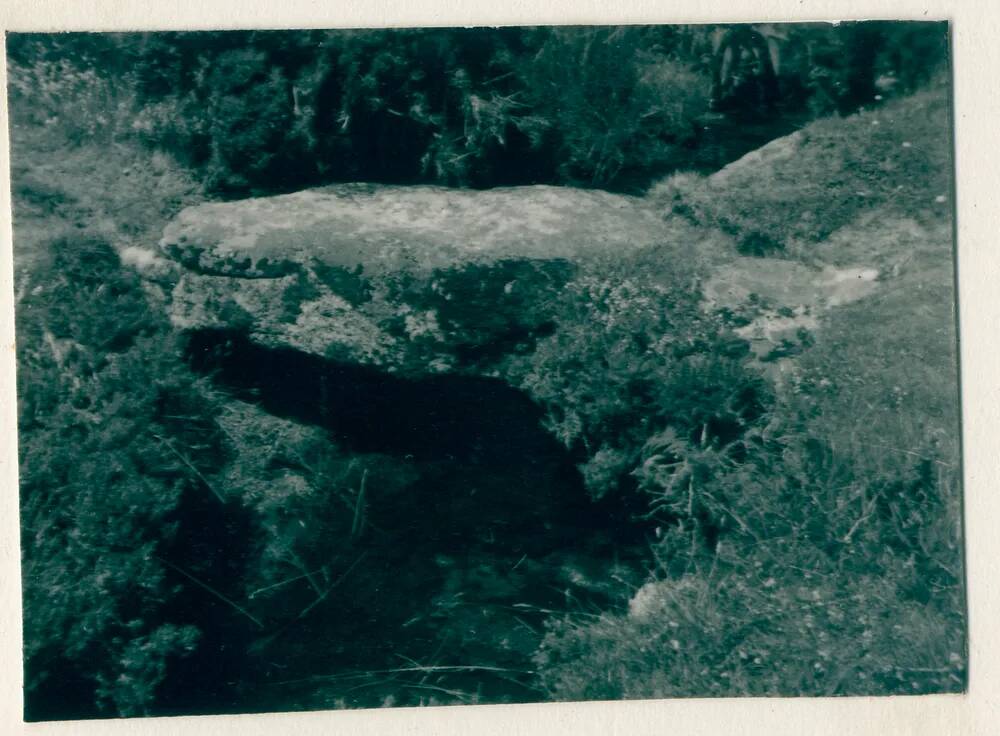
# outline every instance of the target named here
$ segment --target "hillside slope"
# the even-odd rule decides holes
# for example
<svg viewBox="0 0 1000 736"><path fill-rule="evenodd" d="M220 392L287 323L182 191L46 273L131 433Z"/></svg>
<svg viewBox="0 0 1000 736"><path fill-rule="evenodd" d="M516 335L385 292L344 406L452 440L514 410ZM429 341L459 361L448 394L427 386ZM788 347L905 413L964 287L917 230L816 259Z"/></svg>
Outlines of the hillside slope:
<svg viewBox="0 0 1000 736"><path fill-rule="evenodd" d="M652 478L655 502L674 512L663 516L654 575L630 599L627 611L567 619L552 627L536 659L550 693L565 699L787 693L842 694L956 691L965 687L965 659L958 398L949 106L945 88L940 86L852 117L819 121L730 165L712 176L676 175L654 189L649 199L700 227L716 229L729 245L705 285L710 302L738 314L737 331L752 342L756 365L778 380L776 400L746 459L667 434L646 444L644 464L634 471L641 481ZM701 525L684 521L691 506L726 516L731 533L718 536L709 552L696 552ZM688 480L686 499L675 481Z"/></svg>

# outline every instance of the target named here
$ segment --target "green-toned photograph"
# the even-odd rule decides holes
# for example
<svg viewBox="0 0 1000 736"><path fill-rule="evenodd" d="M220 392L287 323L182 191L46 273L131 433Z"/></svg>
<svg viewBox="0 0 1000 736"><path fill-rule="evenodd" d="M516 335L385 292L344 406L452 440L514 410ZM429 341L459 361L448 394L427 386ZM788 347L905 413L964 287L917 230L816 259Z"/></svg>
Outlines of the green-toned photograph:
<svg viewBox="0 0 1000 736"><path fill-rule="evenodd" d="M14 244L25 718L29 721L443 705L705 697L896 695L965 692L968 670L963 545L950 42L947 22L876 21L844 23L6 34Z"/></svg>

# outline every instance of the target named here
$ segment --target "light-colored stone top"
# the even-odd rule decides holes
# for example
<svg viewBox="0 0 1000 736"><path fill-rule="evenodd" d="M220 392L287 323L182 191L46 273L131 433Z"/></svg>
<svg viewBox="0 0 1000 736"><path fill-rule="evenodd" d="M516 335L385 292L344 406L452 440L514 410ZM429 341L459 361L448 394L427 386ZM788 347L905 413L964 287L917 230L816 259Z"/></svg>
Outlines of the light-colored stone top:
<svg viewBox="0 0 1000 736"><path fill-rule="evenodd" d="M253 278L280 277L295 269L295 263L315 259L327 265L352 269L361 265L366 273L432 270L471 261L494 261L506 258L579 259L590 255L613 253L654 242L664 234L664 222L638 198L597 191L548 186L540 186L473 191L430 186L403 187L350 184L306 190L292 194L194 206L181 212L165 231L160 246L169 255L191 269L208 274Z"/></svg>

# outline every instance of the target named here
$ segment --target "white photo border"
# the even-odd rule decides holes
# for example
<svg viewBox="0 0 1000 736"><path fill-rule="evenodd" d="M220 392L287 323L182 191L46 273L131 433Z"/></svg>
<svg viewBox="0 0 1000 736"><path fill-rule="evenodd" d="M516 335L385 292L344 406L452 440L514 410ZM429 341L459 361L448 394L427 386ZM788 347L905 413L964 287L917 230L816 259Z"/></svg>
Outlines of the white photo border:
<svg viewBox="0 0 1000 736"><path fill-rule="evenodd" d="M621 0L611 4L597 0L553 0L532 4L510 0L370 0L365 3L344 1L174 0L167 2L148 0L7 0L0 10L0 28L7 31L208 29L213 28L299 28L733 22L746 21L827 21L873 19L948 20L952 26L957 168L957 220L965 511L970 643L969 693L918 697L679 700L427 708L25 724L22 719L21 623L13 306L13 282L9 152L4 59L0 54L0 281L0 659L0 732L7 734L241 734L411 734L620 734L696 735L757 734L806 736L828 734L931 735L988 734L1000 731L1000 540L995 528L1000 521L1000 361L1000 302L993 287L1000 275L1000 251L994 242L1000 233L1000 149L996 134L1000 113L1000 8L987 0L868 0L728 0L724 2Z"/></svg>

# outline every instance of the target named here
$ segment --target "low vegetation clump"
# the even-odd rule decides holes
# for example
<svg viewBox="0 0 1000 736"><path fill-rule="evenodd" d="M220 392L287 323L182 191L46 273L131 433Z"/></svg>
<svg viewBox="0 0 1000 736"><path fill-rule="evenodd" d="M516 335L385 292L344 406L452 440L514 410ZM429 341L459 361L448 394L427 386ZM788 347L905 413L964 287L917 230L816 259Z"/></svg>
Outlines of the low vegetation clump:
<svg viewBox="0 0 1000 736"><path fill-rule="evenodd" d="M842 694L954 691L964 687L960 506L953 332L939 329L951 321L948 255L942 252L936 284L943 294L938 307L918 317L901 311L904 288L835 314L815 345L804 353L794 382L774 390L761 379L738 341L726 343L732 325L697 310L698 295L682 288L640 287L633 281L584 282L568 295L570 317L548 344L541 344L525 385L550 411L551 430L583 457L582 474L595 498L613 493L644 522L651 550L649 583L619 590L621 612L582 613L551 621L535 662L548 693L560 699L717 695Z"/></svg>

